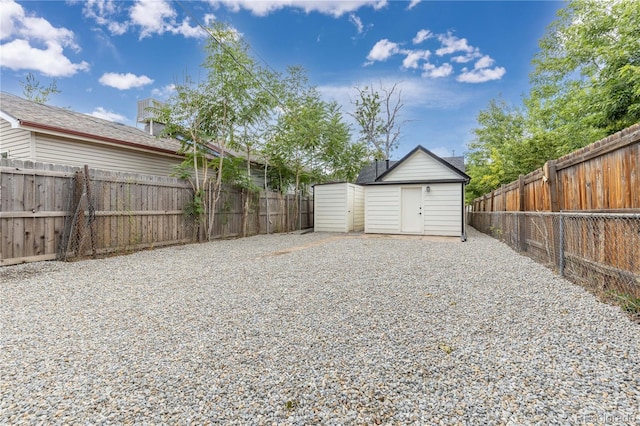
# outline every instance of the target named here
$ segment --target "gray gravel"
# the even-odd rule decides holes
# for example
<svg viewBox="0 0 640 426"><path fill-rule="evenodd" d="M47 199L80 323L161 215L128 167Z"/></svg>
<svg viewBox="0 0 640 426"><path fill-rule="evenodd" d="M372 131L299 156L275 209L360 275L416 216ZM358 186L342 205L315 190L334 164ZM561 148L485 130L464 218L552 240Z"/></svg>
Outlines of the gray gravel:
<svg viewBox="0 0 640 426"><path fill-rule="evenodd" d="M493 239L471 230L468 242L397 238L369 238L324 234L258 236L245 239L159 249L119 257L70 263L50 262L0 268L0 423L298 424L640 424L640 328L615 307L599 303L592 295Z"/></svg>

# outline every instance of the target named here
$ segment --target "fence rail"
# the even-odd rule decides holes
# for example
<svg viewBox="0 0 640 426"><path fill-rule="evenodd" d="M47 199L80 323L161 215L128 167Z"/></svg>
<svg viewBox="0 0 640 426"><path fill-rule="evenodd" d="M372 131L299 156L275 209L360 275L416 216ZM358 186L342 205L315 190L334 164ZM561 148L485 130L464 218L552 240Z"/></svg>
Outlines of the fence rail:
<svg viewBox="0 0 640 426"><path fill-rule="evenodd" d="M185 214L185 207L192 199L193 191L187 182L176 178L122 173L2 159L0 165L0 266L35 261L58 259L69 259L87 256L131 251L166 245L196 242L203 233L193 218ZM285 232L311 227L313 223L313 198L262 191L258 194L245 194L233 187L225 187L216 208L214 238L236 237L243 235L244 197L250 197L249 208L246 218L246 235Z"/></svg>
<svg viewBox="0 0 640 426"><path fill-rule="evenodd" d="M470 212L468 221L475 228L504 242L519 252L527 255L555 269L559 274L598 292L614 292L640 299L640 213L566 212L553 213L549 212Z"/></svg>

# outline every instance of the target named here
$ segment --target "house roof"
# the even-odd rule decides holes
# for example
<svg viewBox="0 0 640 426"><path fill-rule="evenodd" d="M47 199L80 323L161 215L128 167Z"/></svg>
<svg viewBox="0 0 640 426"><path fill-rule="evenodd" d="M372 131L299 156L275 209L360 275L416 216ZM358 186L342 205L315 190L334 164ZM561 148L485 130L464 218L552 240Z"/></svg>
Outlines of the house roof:
<svg viewBox="0 0 640 426"><path fill-rule="evenodd" d="M1 117L11 122L12 126L43 133L68 135L74 138L83 139L91 139L131 147L172 154L176 154L182 145L176 139L158 138L138 128L98 118L66 109L30 101L8 93L0 92L0 109Z"/></svg>
<svg viewBox="0 0 640 426"><path fill-rule="evenodd" d="M374 182L378 176L379 176L389 167L394 165L399 161L395 160L389 160L389 165L386 164L386 160L380 161L376 160L364 166L357 177L356 184L366 184Z"/></svg>
<svg viewBox="0 0 640 426"><path fill-rule="evenodd" d="M381 177L397 167L401 163L407 159L417 151L419 150L425 153L441 163L458 174L467 181L471 178L465 172L464 156L444 157L439 157L420 145L419 145L406 155L401 160L390 160L387 167L386 161L375 161L368 164L363 168L357 178L356 183L363 185L370 184L380 180Z"/></svg>

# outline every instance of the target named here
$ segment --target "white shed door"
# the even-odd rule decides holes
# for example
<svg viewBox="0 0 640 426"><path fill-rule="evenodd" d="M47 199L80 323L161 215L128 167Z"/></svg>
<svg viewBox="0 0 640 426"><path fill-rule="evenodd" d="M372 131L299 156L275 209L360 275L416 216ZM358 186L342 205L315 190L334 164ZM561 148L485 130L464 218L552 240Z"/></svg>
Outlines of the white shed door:
<svg viewBox="0 0 640 426"><path fill-rule="evenodd" d="M422 210L422 190L421 186L416 188L402 188L402 199L401 212L402 218L401 231L407 233L422 233L423 229Z"/></svg>

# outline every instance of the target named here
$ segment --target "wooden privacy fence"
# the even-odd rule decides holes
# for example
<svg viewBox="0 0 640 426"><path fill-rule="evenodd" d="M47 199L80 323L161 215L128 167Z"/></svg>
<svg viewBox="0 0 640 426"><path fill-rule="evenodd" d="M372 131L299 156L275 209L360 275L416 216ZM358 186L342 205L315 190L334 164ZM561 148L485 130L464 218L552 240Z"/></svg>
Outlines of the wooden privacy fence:
<svg viewBox="0 0 640 426"><path fill-rule="evenodd" d="M640 124L636 124L604 139L558 159L548 161L543 168L537 170L472 201L472 211L576 211L640 209Z"/></svg>
<svg viewBox="0 0 640 426"><path fill-rule="evenodd" d="M0 265L5 265L44 260L77 258L85 256L124 252L167 245L195 242L202 233L197 223L183 211L185 207L192 199L193 191L188 183L176 178L122 173L81 168L2 159L0 165ZM313 198L281 194L274 191L250 195L249 212L247 218L247 235L284 232L307 228L313 226ZM241 236L244 194L232 187L226 187L219 201L215 220L214 239Z"/></svg>

